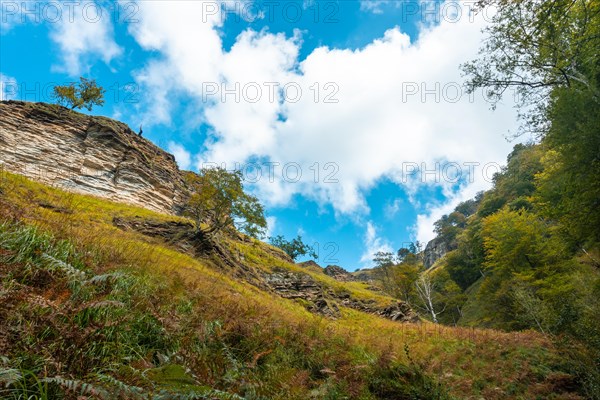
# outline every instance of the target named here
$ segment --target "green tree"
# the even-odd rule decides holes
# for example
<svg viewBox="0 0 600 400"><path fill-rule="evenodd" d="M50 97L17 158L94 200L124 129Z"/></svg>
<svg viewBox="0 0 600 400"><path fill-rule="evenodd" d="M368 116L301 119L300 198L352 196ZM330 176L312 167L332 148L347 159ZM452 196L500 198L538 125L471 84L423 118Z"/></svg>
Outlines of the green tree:
<svg viewBox="0 0 600 400"><path fill-rule="evenodd" d="M274 237L270 237L269 240L270 244L279 248L283 250L287 254L294 260L295 260L299 257L307 255L317 260L318 256L315 252L313 247L308 245L304 243L300 235L290 241L286 240L283 235L279 235Z"/></svg>
<svg viewBox="0 0 600 400"><path fill-rule="evenodd" d="M89 111L91 111L94 105L102 106L104 103L104 96L105 90L101 87L97 85L95 80L92 80L81 77L79 83L74 83L64 86L56 86L53 90L53 94L58 104L62 105L71 109L80 108L85 108Z"/></svg>
<svg viewBox="0 0 600 400"><path fill-rule="evenodd" d="M514 211L504 207L502 210L484 220L482 233L486 256L484 267L487 272L481 287L480 296L484 296L488 301L496 319L506 323L505 327L513 329L534 328L549 332L557 332L565 329L567 320L571 323L575 317L564 314L567 306L573 303L569 300L575 291L572 282L572 275L581 268L579 263L571 258L571 254L559 234L557 226L526 210ZM552 315L547 314L543 309L554 310ZM536 304L541 306L537 309L531 309ZM545 314L545 320L540 319Z"/></svg>
<svg viewBox="0 0 600 400"><path fill-rule="evenodd" d="M419 277L420 272L422 268L419 264L416 263L416 259L407 260L391 267L390 268L390 294L410 304L414 304L416 297L415 283Z"/></svg>
<svg viewBox="0 0 600 400"><path fill-rule="evenodd" d="M373 261L375 265L375 268L379 268L390 267L394 265L394 257L392 253L390 252L379 251L374 254L374 256Z"/></svg>
<svg viewBox="0 0 600 400"><path fill-rule="evenodd" d="M545 157L545 170L536 172L538 176L537 182L520 180L524 185L525 196L530 196L536 187L535 204L546 217L561 221L568 240L583 252L587 246L600 242L600 184L598 179L600 168L600 76L600 2L593 0L560 0L546 1L480 0L477 5L481 8L492 5L497 11L486 29L487 37L477 59L463 65L463 70L468 77L468 89L484 88L492 93L497 101L508 88L515 87L522 102L525 127L538 133L545 151L554 152ZM504 205L500 196L486 196L486 208L481 211L483 216L490 214ZM532 207L529 198L511 199L513 209Z"/></svg>
<svg viewBox="0 0 600 400"><path fill-rule="evenodd" d="M228 171L222 168L204 168L197 174L190 172L186 173L185 180L191 194L184 207L184 214L194 219L197 231L209 235L214 234L226 228L234 226L241 231L253 237L263 237L267 224L264 215L264 209L257 198L244 192L242 181L242 175L240 171ZM207 225L203 229L203 224Z"/></svg>
<svg viewBox="0 0 600 400"><path fill-rule="evenodd" d="M430 271L434 284L438 289L433 299L437 308L445 311L437 316L440 323L457 325L462 315L462 311L463 305L466 300L466 296L458 285L451 277L445 268L439 268L434 271Z"/></svg>
<svg viewBox="0 0 600 400"><path fill-rule="evenodd" d="M454 282L459 285L461 289L466 290L479 279L484 275L483 270L483 264L485 256L481 231L481 219L475 217L470 220L468 227L458 236L458 244L457 249L448 253L445 258L445 268Z"/></svg>
<svg viewBox="0 0 600 400"><path fill-rule="evenodd" d="M589 92L576 92L557 89L550 113L552 124L543 143L547 149L542 160L544 169L536 175L537 192L534 196L534 203L545 216L562 222L567 239L577 248L583 250L600 242L600 99Z"/></svg>
<svg viewBox="0 0 600 400"><path fill-rule="evenodd" d="M595 0L529 0L481 0L477 3L479 10L491 5L495 10L491 23L485 28L486 37L478 58L461 66L468 78L467 87L471 92L478 88L485 88L495 104L510 87L517 91L520 105L529 107L522 108L526 123L522 128L544 134L550 125L546 116L548 97L555 88L590 91L598 97L597 79L600 33L600 3Z"/></svg>
<svg viewBox="0 0 600 400"><path fill-rule="evenodd" d="M383 287L383 289L390 293L393 291L393 282L392 278L391 269L395 264L394 257L393 253L389 252L379 251L374 254L373 261L375 275L381 283Z"/></svg>

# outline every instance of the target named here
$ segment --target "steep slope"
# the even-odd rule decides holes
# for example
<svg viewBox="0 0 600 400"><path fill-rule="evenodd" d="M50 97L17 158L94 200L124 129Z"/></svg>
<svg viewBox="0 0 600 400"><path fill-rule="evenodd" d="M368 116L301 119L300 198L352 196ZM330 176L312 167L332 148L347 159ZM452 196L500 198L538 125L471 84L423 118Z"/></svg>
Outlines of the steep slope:
<svg viewBox="0 0 600 400"><path fill-rule="evenodd" d="M84 115L56 105L9 101L0 103L0 111L4 117L0 120L0 165L3 169L30 177L40 182L79 193L84 193L144 207L151 210L174 213L186 192L182 176L172 156L136 134L124 124L107 118ZM343 286L321 273L317 273L297 268L285 253L249 239L236 233L231 236L224 235L218 240L197 236L190 222L169 223L141 218L128 219L115 217L112 224L120 229L135 231L160 240L169 245L192 256L212 257L223 271L236 278L245 280L262 289L270 290L286 298L302 299L309 310L331 317L340 316L338 304L401 321L417 321L417 316L409 308L389 298L370 293L359 284ZM258 245L263 250L259 254L270 254L269 258L242 260L239 255L252 253Z"/></svg>

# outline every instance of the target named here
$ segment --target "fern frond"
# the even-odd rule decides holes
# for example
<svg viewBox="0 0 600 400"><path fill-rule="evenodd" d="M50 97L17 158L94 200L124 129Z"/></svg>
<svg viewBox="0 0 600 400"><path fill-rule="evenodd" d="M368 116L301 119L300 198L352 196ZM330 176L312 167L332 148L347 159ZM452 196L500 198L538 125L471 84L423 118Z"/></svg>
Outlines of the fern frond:
<svg viewBox="0 0 600 400"><path fill-rule="evenodd" d="M110 273L99 275L94 276L86 281L87 284L91 284L96 285L104 284L118 279L123 277L127 274L125 274L121 272L112 272L114 273Z"/></svg>
<svg viewBox="0 0 600 400"><path fill-rule="evenodd" d="M98 373L96 376L98 380L108 385L112 388L116 389L118 394L128 399L133 399L144 398L144 392L143 388L127 384L109 375L102 374Z"/></svg>
<svg viewBox="0 0 600 400"><path fill-rule="evenodd" d="M71 266L71 265L48 254L44 253L41 257L48 265L50 267L55 270L59 270L63 272L71 279L81 281L79 280L84 280L86 276L84 272Z"/></svg>
<svg viewBox="0 0 600 400"><path fill-rule="evenodd" d="M16 369L8 368L0 368L0 385L4 385L6 387L22 379L23 377L20 371Z"/></svg>
<svg viewBox="0 0 600 400"><path fill-rule="evenodd" d="M98 397L102 399L111 399L112 397L105 389L95 386L89 383L74 379L68 379L58 376L49 378L44 378L40 381L58 385L64 389L73 393L85 396L93 396Z"/></svg>

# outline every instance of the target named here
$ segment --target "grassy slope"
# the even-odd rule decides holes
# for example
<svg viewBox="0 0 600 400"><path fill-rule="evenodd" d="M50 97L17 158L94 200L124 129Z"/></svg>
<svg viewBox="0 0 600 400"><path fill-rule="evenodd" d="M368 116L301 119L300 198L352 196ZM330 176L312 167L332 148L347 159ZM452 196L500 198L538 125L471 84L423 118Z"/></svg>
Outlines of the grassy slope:
<svg viewBox="0 0 600 400"><path fill-rule="evenodd" d="M504 333L500 331L442 327L426 323L416 325L400 324L342 307L342 317L333 321L309 313L300 304L274 296L228 276L211 259L195 259L164 246L158 241L133 232L120 231L111 224L114 216L172 220L177 218L87 196L70 194L6 173L2 178L1 220L36 226L56 239L66 239L73 243L90 275L122 270L139 277L151 288L134 302L126 304L132 315L147 315L149 308L156 308L151 318L171 344L153 347L170 352L171 364L184 365L193 383L253 398L427 398L437 390L433 382L439 382L450 394L460 398L578 398L573 394L561 393L558 386L566 379L560 372L561 358L546 339L534 332ZM128 383L152 389L161 379L154 377L150 383L136 378L139 371L156 371L161 362L155 350L146 354L137 354L88 371L88 375L99 370ZM268 270L274 266L297 270L301 268L274 256L261 244L233 242L254 266ZM341 283L317 272L310 272L312 276L339 291L349 291L360 298L373 298L382 304L390 300L366 290L363 283ZM48 287L35 288L39 296L56 303L58 290L65 302L76 301L76 291L63 283L51 281ZM5 264L4 288L18 276L19 263ZM17 348L14 343L4 354L11 363L35 346ZM80 379L75 372L57 369L57 373ZM91 296L99 301L113 296L95 292ZM135 373L122 373L124 362ZM41 338L30 337L30 342L41 343Z"/></svg>

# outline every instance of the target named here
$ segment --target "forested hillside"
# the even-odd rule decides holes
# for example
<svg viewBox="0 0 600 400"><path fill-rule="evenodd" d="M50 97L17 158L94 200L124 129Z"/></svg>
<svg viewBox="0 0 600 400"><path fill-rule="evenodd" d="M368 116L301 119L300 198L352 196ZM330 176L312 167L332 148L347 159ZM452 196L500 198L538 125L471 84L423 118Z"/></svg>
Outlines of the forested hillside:
<svg viewBox="0 0 600 400"><path fill-rule="evenodd" d="M578 371L584 378L587 395L596 399L600 390L598 369L600 362L600 199L600 3L585 1L523 2L501 1L481 1L480 6L492 4L498 7L498 13L486 32L488 36L479 58L463 66L470 89L485 88L498 103L506 93L517 93L520 99L521 129L510 138L521 142L523 137L531 137L529 141L514 146L502 171L494 176L493 188L458 206L435 223L436 245L450 251L428 270L423 272L421 253L402 248L395 260L375 260L384 273L375 273L384 289L421 309L428 318L444 324L495 328L509 331L534 329L562 344L565 349L583 348Z"/></svg>

